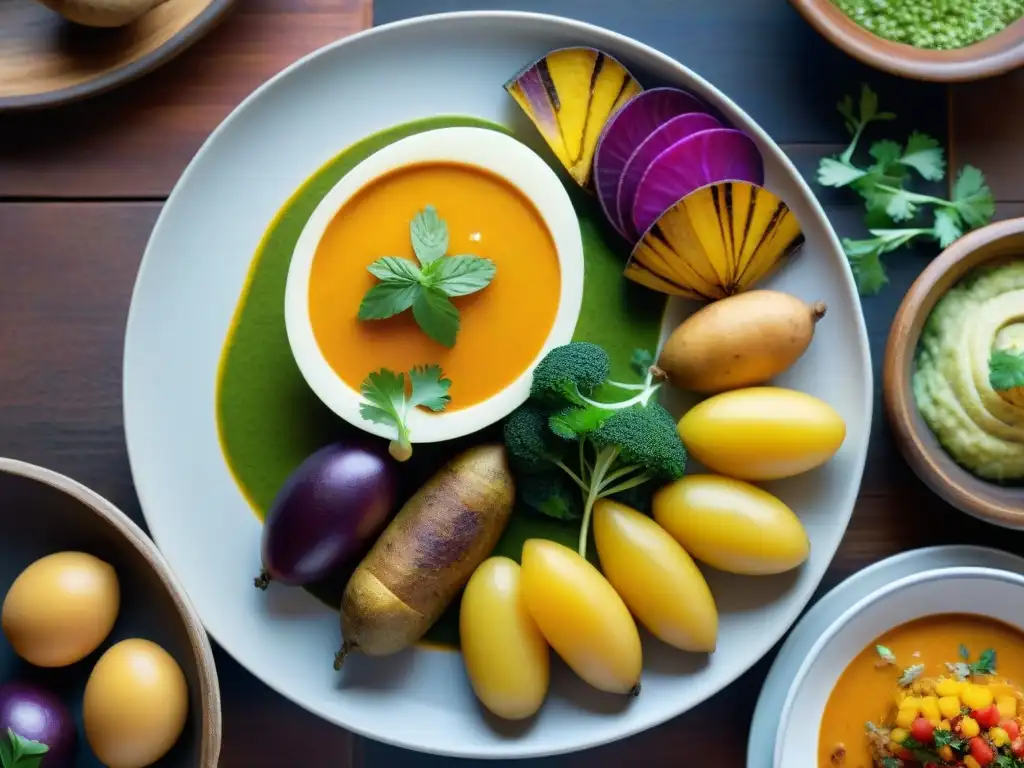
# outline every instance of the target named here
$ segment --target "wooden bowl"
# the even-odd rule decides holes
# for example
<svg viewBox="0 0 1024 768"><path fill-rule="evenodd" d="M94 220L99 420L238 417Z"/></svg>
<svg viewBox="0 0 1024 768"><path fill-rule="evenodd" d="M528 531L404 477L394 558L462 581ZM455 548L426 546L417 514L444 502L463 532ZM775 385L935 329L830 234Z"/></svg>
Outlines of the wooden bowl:
<svg viewBox="0 0 1024 768"><path fill-rule="evenodd" d="M964 48L944 51L921 49L905 44L892 42L876 35L856 23L829 0L789 0L792 4L816 30L833 44L855 58L873 67L907 78L948 83L978 80L1007 72L1024 64L1024 18L1018 20L996 35Z"/></svg>
<svg viewBox="0 0 1024 768"><path fill-rule="evenodd" d="M992 224L967 234L944 251L925 269L912 286L899 307L891 328L884 359L883 392L887 413L899 447L905 458L918 476L932 491L960 510L991 523L1017 529L1024 529L1024 487L1001 486L978 478L955 462L944 450L918 411L911 386L915 354L924 324L938 300L974 267L1010 258L1024 258L1024 217Z"/></svg>
<svg viewBox="0 0 1024 768"><path fill-rule="evenodd" d="M72 24L37 0L0 0L0 112L38 109L56 106L102 93L140 77L176 56L197 41L225 17L236 0L167 0L132 23L118 28L93 28Z"/></svg>
<svg viewBox="0 0 1024 768"><path fill-rule="evenodd" d="M78 722L78 752L74 765L78 768L99 766L88 747L81 725L81 703L86 681L98 657L115 642L136 636L156 642L175 658L185 674L189 688L189 719L180 740L153 768L217 768L221 741L221 710L217 676L210 643L191 604L160 552L142 530L109 502L73 480L49 470L12 459L0 458L0 595L5 595L17 575L34 560L56 551L75 550L91 553L115 567L121 587L121 609L113 632L95 653L68 668L38 670L17 657L4 636L0 635L0 682L23 680L36 682L60 694Z"/></svg>

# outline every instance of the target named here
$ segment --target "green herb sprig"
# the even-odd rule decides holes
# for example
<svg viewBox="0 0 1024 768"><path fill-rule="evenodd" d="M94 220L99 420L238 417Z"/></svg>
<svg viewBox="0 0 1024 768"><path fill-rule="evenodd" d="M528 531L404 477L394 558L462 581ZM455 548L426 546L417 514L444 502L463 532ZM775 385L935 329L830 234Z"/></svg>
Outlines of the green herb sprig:
<svg viewBox="0 0 1024 768"><path fill-rule="evenodd" d="M889 121L895 118L894 113L879 111L878 97L867 85L863 85L855 112L853 97L848 95L836 106L853 138L839 156L823 158L819 163L817 179L820 185L838 188L849 187L858 193L864 201L870 238L842 240L860 292L866 295L878 293L889 280L881 257L921 238L932 240L944 249L966 231L989 223L994 215L994 199L981 171L969 164L962 167L953 186L950 200L911 191L905 186L914 172L926 181L940 182L946 175L946 161L943 149L937 140L919 131L912 132L904 145L887 138L873 142L867 151L873 162L863 167L854 163L854 156L865 130L871 123ZM931 208L930 221L922 221L925 208ZM919 226L898 226L918 218Z"/></svg>
<svg viewBox="0 0 1024 768"><path fill-rule="evenodd" d="M450 401L449 389L452 382L443 376L439 365L416 366L409 372L410 392L406 394L406 374L394 372L385 368L369 374L361 386L361 393L366 402L360 404L360 415L373 422L395 427L397 434L389 446L389 452L397 461L405 461L412 456L412 448L407 420L408 415L414 407L423 407L435 412L443 411Z"/></svg>
<svg viewBox="0 0 1024 768"><path fill-rule="evenodd" d="M1024 386L1024 353L1006 350L994 351L990 358L989 369L989 381L993 389L997 391L1005 391Z"/></svg>
<svg viewBox="0 0 1024 768"><path fill-rule="evenodd" d="M49 751L49 747L45 744L22 737L12 729L8 727L6 735L0 738L0 768L39 768L44 755Z"/></svg>
<svg viewBox="0 0 1024 768"><path fill-rule="evenodd" d="M496 266L491 260L470 254L446 256L449 245L449 234L446 222L439 217L435 208L429 205L417 213L410 224L410 238L417 261L393 256L380 257L368 267L368 271L379 280L364 296L357 314L360 321L385 319L411 309L416 323L433 340L449 348L454 346L460 326L459 311L449 299L474 293L490 285L496 273Z"/></svg>

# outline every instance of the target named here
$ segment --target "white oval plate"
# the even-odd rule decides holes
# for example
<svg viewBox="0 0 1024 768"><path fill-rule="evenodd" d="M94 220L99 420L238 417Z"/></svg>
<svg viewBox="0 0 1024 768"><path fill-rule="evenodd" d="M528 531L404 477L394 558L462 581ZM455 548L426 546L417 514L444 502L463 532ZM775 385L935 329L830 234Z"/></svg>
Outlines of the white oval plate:
<svg viewBox="0 0 1024 768"><path fill-rule="evenodd" d="M144 256L130 311L125 349L124 394L126 437L135 482L150 531L185 585L212 636L252 673L297 704L356 733L406 748L462 757L534 757L585 749L629 736L683 713L723 689L762 657L794 622L819 583L847 527L861 481L872 414L872 378L864 320L842 248L807 184L770 138L726 97L681 64L636 41L590 25L549 16L511 12L473 12L425 17L372 29L321 50L300 61L258 89L215 131L189 166L163 209ZM812 541L811 555L804 568L778 577L754 578L708 573L721 612L719 649L711 658L680 653L647 638L642 695L631 701L596 693L558 664L546 706L534 722L513 728L482 717L456 654L418 648L390 659L360 659L340 678L329 669L339 642L338 618L300 590L254 591L250 576L258 569L260 527L230 475L219 448L215 420L215 384L219 357L251 260L270 221L297 187L334 155L361 137L401 122L438 114L470 114L508 124L519 138L539 148L541 140L502 88L506 79L550 49L579 44L595 46L623 60L643 82L665 82L687 88L708 101L756 141L765 158L766 186L786 200L805 229L806 246L768 285L808 300L824 299L830 308L808 353L777 382L812 393L834 406L849 426L845 442L831 463L808 474L768 486L799 514ZM677 303L665 322L676 322L686 308Z"/></svg>

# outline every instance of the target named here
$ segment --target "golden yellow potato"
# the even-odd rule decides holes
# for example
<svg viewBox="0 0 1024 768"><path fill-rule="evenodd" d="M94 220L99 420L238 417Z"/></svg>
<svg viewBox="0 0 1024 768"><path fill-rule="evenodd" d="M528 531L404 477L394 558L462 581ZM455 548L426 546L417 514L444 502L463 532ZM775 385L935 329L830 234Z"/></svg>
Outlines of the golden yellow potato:
<svg viewBox="0 0 1024 768"><path fill-rule="evenodd" d="M178 740L184 728L188 710L188 691L185 676L175 660L157 644L143 639L128 639L114 645L101 656L87 680L83 704L83 716L86 738L98 759L109 768L145 768L163 757Z"/></svg>
<svg viewBox="0 0 1024 768"><path fill-rule="evenodd" d="M656 522L697 559L717 569L737 574L760 575L776 574L790 570L802 564L809 555L810 543L802 523L789 507L767 491L745 482L716 475L691 475L672 482L657 491L653 501L653 511Z"/></svg>
<svg viewBox="0 0 1024 768"><path fill-rule="evenodd" d="M702 393L714 393L764 383L788 369L802 356L812 341L815 325L825 315L826 305L819 301L809 305L796 297L779 291L755 290L728 297L707 305L686 319L668 338L657 363L674 386Z"/></svg>
<svg viewBox="0 0 1024 768"><path fill-rule="evenodd" d="M15 580L4 599L0 624L6 637L17 654L33 665L50 668L67 666L81 660L97 649L113 628L120 608L120 591L116 573L109 564L87 553L69 551L51 554L32 563Z"/></svg>
<svg viewBox="0 0 1024 768"><path fill-rule="evenodd" d="M843 444L847 427L841 416L827 403L807 393L778 387L752 387L718 394L699 403L684 415L678 424L679 434L689 453L712 472L744 480L759 481L786 478L811 470L829 461Z"/></svg>
<svg viewBox="0 0 1024 768"><path fill-rule="evenodd" d="M547 693L550 675L550 649L522 599L520 566L510 558L497 556L484 561L476 570L467 584L460 606L460 643L462 655L472 687L483 705L494 714L506 719L515 720L530 717L538 711Z"/></svg>
<svg viewBox="0 0 1024 768"><path fill-rule="evenodd" d="M650 632L664 642L685 651L712 652L716 646L718 623L717 607L704 576L684 548L652 519L629 507L608 498L596 502L593 512L593 529L602 571L633 614Z"/></svg>
<svg viewBox="0 0 1024 768"><path fill-rule="evenodd" d="M524 542L521 571L523 596L528 609L546 640L573 671L589 684L601 690L614 693L638 693L642 667L642 649L637 627L624 602L611 585L594 566L574 550L547 539L531 539Z"/></svg>

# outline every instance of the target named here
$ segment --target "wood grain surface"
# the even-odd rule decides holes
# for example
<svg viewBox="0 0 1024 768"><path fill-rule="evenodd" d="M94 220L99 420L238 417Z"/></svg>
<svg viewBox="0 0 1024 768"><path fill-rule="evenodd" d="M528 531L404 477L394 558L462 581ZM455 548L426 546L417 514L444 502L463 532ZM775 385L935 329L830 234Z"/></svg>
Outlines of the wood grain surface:
<svg viewBox="0 0 1024 768"><path fill-rule="evenodd" d="M125 318L137 266L159 208L182 169L212 129L257 85L306 53L370 23L369 0L244 0L222 25L175 61L129 86L96 99L45 113L0 117L0 423L0 454L38 463L75 477L142 521L126 458L121 413L121 359ZM541 9L589 20L641 39L684 61L722 88L781 141L804 173L811 174L818 158L845 140L831 105L864 79L901 118L893 133L919 128L946 139L949 98L945 87L900 81L868 70L826 45L786 3L744 0L708 4L702 0L632 0L628 3L582 0L377 0L374 12L378 23L407 15L473 7ZM224 703L224 768L349 768L431 768L453 763L350 737L275 695L217 648ZM863 566L905 549L939 543L978 542L1024 552L1024 536L1000 531L960 515L925 489L900 458L876 399L871 451L853 522L820 590L824 591ZM711 744L716 768L743 768L747 728L771 655L733 685L696 710L638 737L591 752L528 763L532 766L576 768L639 764L651 768L677 767L686 745ZM1019 132L1024 79L1014 75L986 85L957 87L951 103L955 162L973 162L985 169L1001 201L999 216L1024 215L1024 141ZM890 284L881 295L863 300L877 373L890 324L901 296L935 251L927 249L889 257ZM831 190L820 197L840 234L861 232L860 209L845 195Z"/></svg>

